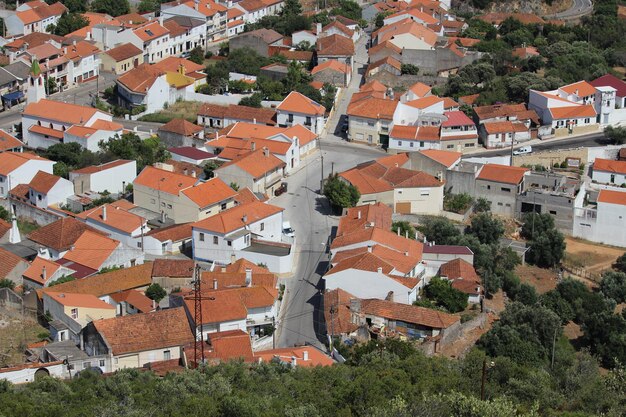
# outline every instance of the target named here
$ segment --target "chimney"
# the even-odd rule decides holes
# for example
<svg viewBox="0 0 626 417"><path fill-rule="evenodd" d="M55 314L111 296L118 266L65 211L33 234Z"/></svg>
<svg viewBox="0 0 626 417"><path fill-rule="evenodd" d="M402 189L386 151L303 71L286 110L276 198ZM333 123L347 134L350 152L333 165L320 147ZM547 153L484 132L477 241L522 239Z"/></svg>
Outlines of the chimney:
<svg viewBox="0 0 626 417"><path fill-rule="evenodd" d="M264 155L265 157L269 157L269 149L266 147L263 148Z"/></svg>
<svg viewBox="0 0 626 417"><path fill-rule="evenodd" d="M389 291L385 299L387 301L393 301L394 293L393 291Z"/></svg>
<svg viewBox="0 0 626 417"><path fill-rule="evenodd" d="M308 361L309 359L308 351L306 350L304 351L303 352L303 359L304 361Z"/></svg>
<svg viewBox="0 0 626 417"><path fill-rule="evenodd" d="M251 141L251 151L255 151L256 149L256 145L255 141Z"/></svg>
<svg viewBox="0 0 626 417"><path fill-rule="evenodd" d="M218 281L217 279L213 279L213 289L216 290L218 289Z"/></svg>
<svg viewBox="0 0 626 417"><path fill-rule="evenodd" d="M196 178L197 175L195 170L192 170L191 172L191 176L194 178Z"/></svg>
<svg viewBox="0 0 626 417"><path fill-rule="evenodd" d="M321 23L317 23L316 26L316 34L319 36L322 31L322 25Z"/></svg>
<svg viewBox="0 0 626 417"><path fill-rule="evenodd" d="M44 281L44 284L47 279L47 273L46 268L44 265L42 268L42 273L41 273L43 281Z"/></svg>
<svg viewBox="0 0 626 417"><path fill-rule="evenodd" d="M187 176L188 174L188 169L185 167L183 170L183 174Z"/></svg>
<svg viewBox="0 0 626 417"><path fill-rule="evenodd" d="M292 356L291 358L292 362L291 362L293 367L296 367L297 365L297 360L296 356Z"/></svg>
<svg viewBox="0 0 626 417"><path fill-rule="evenodd" d="M152 300L152 309L155 310L157 306L156 303L156 301L154 300Z"/></svg>
<svg viewBox="0 0 626 417"><path fill-rule="evenodd" d="M368 245L367 248L369 253L373 252L372 251L372 247L373 249L372 245Z"/></svg>
<svg viewBox="0 0 626 417"><path fill-rule="evenodd" d="M246 268L245 273L245 283L246 287L251 287L252 275L252 269L250 268Z"/></svg>
<svg viewBox="0 0 626 417"><path fill-rule="evenodd" d="M106 222L107 221L107 217L106 206L105 204L102 208L102 220Z"/></svg>
<svg viewBox="0 0 626 417"><path fill-rule="evenodd" d="M405 238L409 239L408 238L408 233L409 233L407 229L405 232Z"/></svg>
<svg viewBox="0 0 626 417"><path fill-rule="evenodd" d="M242 218L242 222L245 224L247 223L248 219L247 215L245 213Z"/></svg>
<svg viewBox="0 0 626 417"><path fill-rule="evenodd" d="M160 17L159 15L158 22L159 20L159 25L163 26L164 20L164 18L162 14Z"/></svg>
<svg viewBox="0 0 626 417"><path fill-rule="evenodd" d="M59 294L59 298L65 298L65 294L64 293L60 293L62 294Z"/></svg>
<svg viewBox="0 0 626 417"><path fill-rule="evenodd" d="M222 266L221 268L221 272L224 273L226 273L226 266Z"/></svg>
<svg viewBox="0 0 626 417"><path fill-rule="evenodd" d="M400 229L398 226L397 231L397 235L400 236Z"/></svg>
<svg viewBox="0 0 626 417"><path fill-rule="evenodd" d="M200 1L196 0L194 2L194 8L197 12L199 7L199 2Z"/></svg>
<svg viewBox="0 0 626 417"><path fill-rule="evenodd" d="M233 252L233 254L231 254L231 264L236 262L237 260L236 256Z"/></svg>
<svg viewBox="0 0 626 417"><path fill-rule="evenodd" d="M377 269L377 271L380 275L381 274L383 273L383 269L380 265Z"/></svg>
<svg viewBox="0 0 626 417"><path fill-rule="evenodd" d="M357 298L352 298L354 299L350 299L350 310L352 313L359 314L361 310L361 300Z"/></svg>
<svg viewBox="0 0 626 417"><path fill-rule="evenodd" d="M256 118L253 118L253 124L256 124L257 122Z"/></svg>
<svg viewBox="0 0 626 417"><path fill-rule="evenodd" d="M407 251L405 251L404 254L407 258L409 256L409 252Z"/></svg>
<svg viewBox="0 0 626 417"><path fill-rule="evenodd" d="M360 220L362 216L360 209L358 212L357 218Z"/></svg>

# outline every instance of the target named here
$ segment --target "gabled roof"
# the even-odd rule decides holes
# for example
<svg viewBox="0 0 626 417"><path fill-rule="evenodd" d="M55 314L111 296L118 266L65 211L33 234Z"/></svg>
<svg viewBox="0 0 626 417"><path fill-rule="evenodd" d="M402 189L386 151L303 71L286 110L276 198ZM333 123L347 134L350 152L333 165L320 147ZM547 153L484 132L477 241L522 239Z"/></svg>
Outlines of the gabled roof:
<svg viewBox="0 0 626 417"><path fill-rule="evenodd" d="M181 191L181 193L187 197L200 208L205 208L234 197L238 194L220 178L212 178L207 181Z"/></svg>
<svg viewBox="0 0 626 417"><path fill-rule="evenodd" d="M257 201L246 204L233 207L218 214L208 218L199 221L193 224L194 228L222 234L226 234L237 230L243 228L248 225L266 218L283 211L283 208L263 203Z"/></svg>
<svg viewBox="0 0 626 417"><path fill-rule="evenodd" d="M239 105L232 105L224 106L208 103L204 103L200 108L197 115L206 116L210 116L220 118L230 118L238 120L242 120L251 122L256 121L256 123L270 125L272 126L276 124L276 111L268 108L257 108Z"/></svg>
<svg viewBox="0 0 626 417"><path fill-rule="evenodd" d="M283 35L271 29L262 28L248 32L246 32L238 36L251 36L260 39L265 43L269 45L283 38Z"/></svg>
<svg viewBox="0 0 626 417"><path fill-rule="evenodd" d="M64 255L64 259L77 263L96 270L99 270L103 264L119 246L120 242L97 233L86 230L76 241L73 247Z"/></svg>
<svg viewBox="0 0 626 417"><path fill-rule="evenodd" d="M432 149L428 149L420 151L420 155L421 154L449 168L453 166L456 162L460 160L462 153L460 152L449 151Z"/></svg>
<svg viewBox="0 0 626 417"><path fill-rule="evenodd" d="M133 29L134 34L140 38L144 42L149 42L151 41L169 34L168 29L160 25L158 20L150 21L143 25Z"/></svg>
<svg viewBox="0 0 626 417"><path fill-rule="evenodd" d="M4 278L8 276L20 263L24 263L25 267L28 265L26 260L0 247L0 276Z"/></svg>
<svg viewBox="0 0 626 417"><path fill-rule="evenodd" d="M432 309L416 306L397 303L389 301L374 299L366 299L361 301L361 311L367 315L371 315L418 325L438 329L445 329L460 321L460 316L448 314Z"/></svg>
<svg viewBox="0 0 626 417"><path fill-rule="evenodd" d="M113 355L147 351L172 347L181 346L193 340L193 336L191 332L186 314L183 308L173 308L148 313L123 316L108 319L98 320L92 322L98 332L103 338Z"/></svg>
<svg viewBox="0 0 626 417"><path fill-rule="evenodd" d="M215 170L219 172L219 171L232 165L236 166L243 171L249 173L254 179L261 177L267 173L286 166L284 162L272 154L268 150L268 155L265 154L265 149L258 149L235 158Z"/></svg>
<svg viewBox="0 0 626 417"><path fill-rule="evenodd" d="M195 262L189 259L178 259L156 258L152 265L152 277L184 278L193 278Z"/></svg>
<svg viewBox="0 0 626 417"><path fill-rule="evenodd" d="M12 135L1 129L0 130L0 152L16 148L22 147L24 146L23 142L22 142Z"/></svg>
<svg viewBox="0 0 626 417"><path fill-rule="evenodd" d="M250 363L254 361L254 356L251 345L250 335L242 330L231 330L229 331L217 332L209 334L207 342L211 345L207 349L205 346L205 356L207 360L222 362L230 360L242 360L245 362ZM187 356L194 350L187 348L185 352Z"/></svg>
<svg viewBox="0 0 626 417"><path fill-rule="evenodd" d="M123 61L140 55L144 52L131 43L126 43L113 48L103 52L117 62Z"/></svg>
<svg viewBox="0 0 626 417"><path fill-rule="evenodd" d="M401 253L406 253L417 262L421 261L423 248L423 243L400 236L388 230L384 230L376 227L351 232L335 238L331 245L331 249L339 249L344 247L356 245L365 247L367 242L374 242L378 244L397 251Z"/></svg>
<svg viewBox="0 0 626 417"><path fill-rule="evenodd" d="M431 92L432 87L420 82L418 82L409 87L409 90L419 97L424 97L429 93Z"/></svg>
<svg viewBox="0 0 626 417"><path fill-rule="evenodd" d="M501 122L488 122L483 124L485 129L488 134L507 133L528 131L528 128L521 122L499 121Z"/></svg>
<svg viewBox="0 0 626 417"><path fill-rule="evenodd" d="M203 323L194 323L195 327L201 324L219 323L233 321L245 320L247 316L247 310L239 294L232 291L220 291L218 290L206 295L201 302ZM184 302L188 311L194 312L194 299L185 299Z"/></svg>
<svg viewBox="0 0 626 417"><path fill-rule="evenodd" d="M355 53L353 41L351 39L341 35L335 34L318 39L317 44L317 56L353 56Z"/></svg>
<svg viewBox="0 0 626 417"><path fill-rule="evenodd" d="M580 97L584 97L594 95L596 91L595 87L589 83L585 81L581 81L564 86L560 87L559 89L566 93L570 95L576 95Z"/></svg>
<svg viewBox="0 0 626 417"><path fill-rule="evenodd" d="M281 111L292 112L310 115L319 116L324 115L326 110L325 107L311 99L296 91L292 91L277 107L277 110Z"/></svg>
<svg viewBox="0 0 626 417"><path fill-rule="evenodd" d="M427 96L403 103L409 106L419 109L425 109L429 107L444 101L444 99L433 95Z"/></svg>
<svg viewBox="0 0 626 417"><path fill-rule="evenodd" d="M151 282L152 263L146 263L144 264L112 271L89 277L59 284L42 290L43 294L49 291L79 294L90 294L97 297L108 295L122 291L141 288L149 286Z"/></svg>
<svg viewBox="0 0 626 417"><path fill-rule="evenodd" d="M181 156L195 160L212 159L217 156L213 154L192 146L181 146L183 147L168 148L168 150L171 154L175 154Z"/></svg>
<svg viewBox="0 0 626 417"><path fill-rule="evenodd" d="M439 275L446 278L449 280L465 279L463 280L471 281L475 283L480 284L481 281L472 264L460 258L457 258L441 265L439 271Z"/></svg>
<svg viewBox="0 0 626 417"><path fill-rule="evenodd" d="M51 299L64 306L71 307L78 307L98 309L115 310L114 306L105 302L94 296L89 294L80 294L46 291L46 293Z"/></svg>
<svg viewBox="0 0 626 417"><path fill-rule="evenodd" d="M267 362L278 361L279 363L290 364L299 367L306 367L329 366L333 365L335 362L332 358L314 346L307 346L303 347L295 347L279 348L261 351L254 353L254 358L263 362ZM307 359L305 359L305 351Z"/></svg>
<svg viewBox="0 0 626 417"><path fill-rule="evenodd" d="M351 70L349 65L335 60L331 59L326 61L319 64L311 70L312 75L325 70L330 70L340 72L346 74L350 72Z"/></svg>
<svg viewBox="0 0 626 417"><path fill-rule="evenodd" d="M341 22L337 20L335 20L323 27L322 31L325 32L331 29L331 28L335 28L350 38L354 35L354 31L353 30L349 28Z"/></svg>
<svg viewBox="0 0 626 417"><path fill-rule="evenodd" d="M147 313L155 310L155 303L143 293L137 290L131 289L109 295L117 303L125 302L131 305L141 313Z"/></svg>
<svg viewBox="0 0 626 417"><path fill-rule="evenodd" d="M346 214L340 218L336 235L339 236L369 227L379 227L387 230L391 228L392 209L382 203L378 203L359 206L347 209Z"/></svg>
<svg viewBox="0 0 626 417"><path fill-rule="evenodd" d="M407 18L391 25L387 25L375 32L372 36L376 38L379 43L389 40L392 40L397 36L405 34L410 34L418 40L421 40L432 47L436 44L438 37L434 31L412 20Z"/></svg>
<svg viewBox="0 0 626 417"><path fill-rule="evenodd" d="M23 115L37 118L48 119L71 124L84 124L98 112L98 109L91 107L56 101L45 99L41 99L40 101L27 104L24 110Z"/></svg>
<svg viewBox="0 0 626 417"><path fill-rule="evenodd" d="M600 203L616 204L619 205L626 206L626 192L609 190L604 189L600 191L597 201Z"/></svg>
<svg viewBox="0 0 626 417"><path fill-rule="evenodd" d="M409 15L424 22L424 24L435 24L440 22L432 16L417 9L413 8L411 9L397 12L393 14L386 17L385 19L393 18L398 17L405 15Z"/></svg>
<svg viewBox="0 0 626 417"><path fill-rule="evenodd" d="M339 272L351 269L372 272L378 272L382 274L387 275L394 271L394 266L381 258L367 251L365 251L354 256L341 260L326 273L324 277L328 277Z"/></svg>
<svg viewBox="0 0 626 417"><path fill-rule="evenodd" d="M593 171L599 171L617 173L622 174L626 174L626 161L608 160L609 159L596 158L593 165Z"/></svg>
<svg viewBox="0 0 626 417"><path fill-rule="evenodd" d="M158 78L159 77L164 75L165 71L148 63L144 63L118 77L117 81L131 91L138 93L145 94Z"/></svg>
<svg viewBox="0 0 626 417"><path fill-rule="evenodd" d="M444 112L444 116L448 119L442 123L443 127L468 126L475 126L474 122L462 111L450 111Z"/></svg>
<svg viewBox="0 0 626 417"><path fill-rule="evenodd" d="M398 104L398 101L394 100L379 98L365 98L354 102L354 95L353 98L348 106L347 113L350 116L364 117L374 119L391 120Z"/></svg>
<svg viewBox="0 0 626 417"><path fill-rule="evenodd" d="M32 160L43 161L50 161L35 154L24 152L2 152L0 155L0 175L6 176L12 172L26 163Z"/></svg>
<svg viewBox="0 0 626 417"><path fill-rule="evenodd" d="M28 237L28 239L43 246L54 250L60 252L70 249L85 231L90 231L96 233L102 233L80 221L70 217L65 217L38 229L32 232Z"/></svg>
<svg viewBox="0 0 626 417"><path fill-rule="evenodd" d="M29 183L29 187L33 190L39 193L46 194L54 187L61 178L61 177L42 171L38 171Z"/></svg>
<svg viewBox="0 0 626 417"><path fill-rule="evenodd" d="M334 289L324 293L324 313L327 332L331 336L351 333L357 329L359 325L352 323L352 316L350 310L350 300L356 298L351 294L339 288Z"/></svg>
<svg viewBox="0 0 626 417"><path fill-rule="evenodd" d="M31 24L45 19L52 16L60 16L69 10L60 2L49 5L44 2L29 2L28 4L31 8L27 10L17 12L16 15L22 22L25 25Z"/></svg>
<svg viewBox="0 0 626 417"><path fill-rule="evenodd" d="M606 74L588 83L595 87L612 87L616 89L616 96L621 97L626 97L626 82L618 78L611 74Z"/></svg>
<svg viewBox="0 0 626 417"><path fill-rule="evenodd" d="M50 260L37 256L32 262L26 271L22 275L27 278L44 286L49 279L62 267L58 264ZM45 269L45 279L44 276L44 267Z"/></svg>
<svg viewBox="0 0 626 417"><path fill-rule="evenodd" d="M175 118L159 128L160 131L170 132L185 136L192 136L197 133L203 130L203 128L182 118Z"/></svg>
<svg viewBox="0 0 626 417"><path fill-rule="evenodd" d="M82 168L70 172L73 174L87 175L96 173L104 171L123 165L128 164L134 162L130 160L119 159L114 161L109 162L98 165L93 165Z"/></svg>
<svg viewBox="0 0 626 417"><path fill-rule="evenodd" d="M51 40L56 42L62 44L64 39L63 37L51 34L39 32L33 32L29 34L14 40L3 46L8 49L15 50L19 49L27 43L29 48L33 48L41 45Z"/></svg>
<svg viewBox="0 0 626 417"><path fill-rule="evenodd" d="M596 112L594 106L589 104L590 105L583 105L560 107L555 107L549 108L549 110L554 119L560 119L583 118L595 118L597 113Z"/></svg>
<svg viewBox="0 0 626 417"><path fill-rule="evenodd" d="M402 63L390 55L379 60L368 65L367 69L367 73L371 75L371 71L384 65L388 65L398 70L400 72Z"/></svg>
<svg viewBox="0 0 626 417"><path fill-rule="evenodd" d="M178 195L180 191L193 186L198 182L198 179L193 177L175 173L150 166L146 166L135 179L133 183L173 195Z"/></svg>
<svg viewBox="0 0 626 417"><path fill-rule="evenodd" d="M145 226L147 222L146 219L138 215L125 210L111 204L105 204L82 212L75 216L86 221L90 220L101 225L103 225L122 232L130 234L141 227Z"/></svg>
<svg viewBox="0 0 626 417"><path fill-rule="evenodd" d="M526 173L531 171L527 168L526 168L496 164L487 164L482 167L477 178L477 179L496 182L518 185L523 179Z"/></svg>
<svg viewBox="0 0 626 417"><path fill-rule="evenodd" d="M214 289L214 286L217 285L217 289L221 289L243 287L247 286L245 269L240 272L228 272L227 267L222 267L222 269L218 268L211 272L203 272L201 277L204 287ZM264 287L269 288L274 295L278 281L276 275L261 267L262 272L253 271L251 277L251 286L258 287Z"/></svg>

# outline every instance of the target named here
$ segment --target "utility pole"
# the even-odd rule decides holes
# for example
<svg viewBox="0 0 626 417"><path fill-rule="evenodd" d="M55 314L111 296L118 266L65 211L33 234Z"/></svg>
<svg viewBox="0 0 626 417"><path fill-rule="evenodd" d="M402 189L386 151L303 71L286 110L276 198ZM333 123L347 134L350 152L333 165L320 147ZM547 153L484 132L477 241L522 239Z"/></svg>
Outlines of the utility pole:
<svg viewBox="0 0 626 417"><path fill-rule="evenodd" d="M331 326L330 345L330 350L332 356L333 347L334 327L334 322L335 306L332 306L330 310L331 322Z"/></svg>
<svg viewBox="0 0 626 417"><path fill-rule="evenodd" d="M515 131L513 131L512 136L510 151L510 166L513 166L513 150L515 139Z"/></svg>
<svg viewBox="0 0 626 417"><path fill-rule="evenodd" d="M275 316L273 316L272 319L273 331L272 333L273 349L276 349L276 325Z"/></svg>
<svg viewBox="0 0 626 417"><path fill-rule="evenodd" d="M65 364L67 365L67 369L69 374L69 378L71 381L72 377L72 373L71 370L72 368L70 364L68 356L66 354Z"/></svg>
<svg viewBox="0 0 626 417"><path fill-rule="evenodd" d="M487 360L486 357L483 361L482 371L481 386L481 400L484 401L485 399L485 390L486 378L487 364Z"/></svg>
<svg viewBox="0 0 626 417"><path fill-rule="evenodd" d="M554 334L553 338L553 342L551 358L551 368L552 370L554 366L555 350L556 339L558 326L555 326Z"/></svg>
<svg viewBox="0 0 626 417"><path fill-rule="evenodd" d="M200 327L200 344L201 356L200 361L204 364L205 357L202 327L203 323L202 310L201 283L200 269L200 265L196 265L194 272L194 323L196 327ZM199 364L197 352L198 350L198 343L194 339L194 354L195 368L198 368Z"/></svg>
<svg viewBox="0 0 626 417"><path fill-rule="evenodd" d="M320 194L323 195L324 191L324 160L323 155L320 148L321 160L321 175L320 190Z"/></svg>

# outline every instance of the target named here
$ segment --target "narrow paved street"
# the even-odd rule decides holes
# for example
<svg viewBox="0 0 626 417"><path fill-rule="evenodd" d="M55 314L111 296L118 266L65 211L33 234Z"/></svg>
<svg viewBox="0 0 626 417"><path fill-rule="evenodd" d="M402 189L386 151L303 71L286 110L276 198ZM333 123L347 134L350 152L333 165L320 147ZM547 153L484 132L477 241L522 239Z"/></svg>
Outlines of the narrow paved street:
<svg viewBox="0 0 626 417"><path fill-rule="evenodd" d="M370 160L385 155L380 150L344 143L323 144L321 153L310 156L311 160L304 161L307 165L299 171L288 178L288 193L272 200L272 204L285 208L284 219L289 221L296 232L296 257L293 277L285 279L286 289L283 307L279 321L277 346L284 347L308 343L321 347L325 341L319 340L317 335L323 332L323 313L320 309L322 283L321 278L327 267L328 255L326 251L327 239L338 222L336 216L328 216L329 208L326 199L318 193L322 176L321 161L323 155L325 177L334 169L335 173L352 167L358 163Z"/></svg>

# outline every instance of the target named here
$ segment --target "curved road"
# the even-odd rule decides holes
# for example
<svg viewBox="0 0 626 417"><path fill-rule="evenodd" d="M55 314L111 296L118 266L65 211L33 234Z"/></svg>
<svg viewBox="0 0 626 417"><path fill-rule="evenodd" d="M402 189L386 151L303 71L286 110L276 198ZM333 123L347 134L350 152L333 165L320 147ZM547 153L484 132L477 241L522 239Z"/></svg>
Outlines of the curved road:
<svg viewBox="0 0 626 417"><path fill-rule="evenodd" d="M565 19L563 20L571 19L575 19L580 17L584 15L590 14L593 10L593 5L592 0L573 0L572 6L568 9L562 12L552 15L544 16L552 19Z"/></svg>

